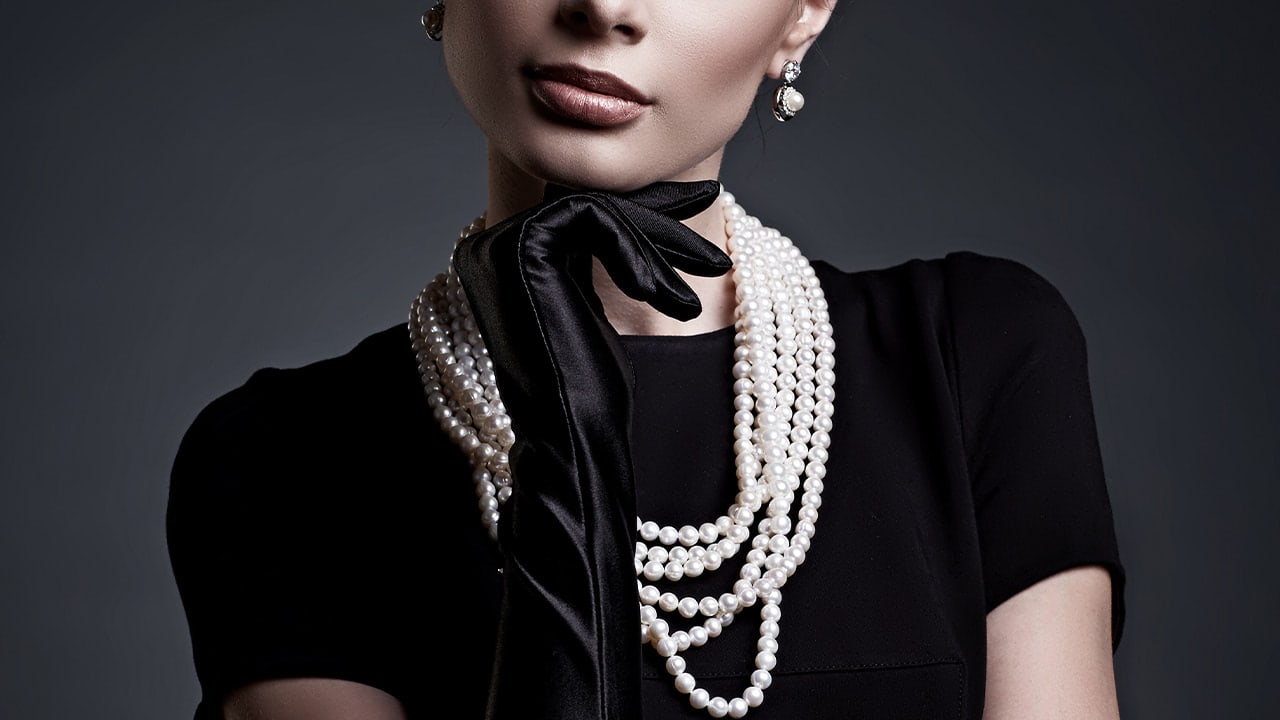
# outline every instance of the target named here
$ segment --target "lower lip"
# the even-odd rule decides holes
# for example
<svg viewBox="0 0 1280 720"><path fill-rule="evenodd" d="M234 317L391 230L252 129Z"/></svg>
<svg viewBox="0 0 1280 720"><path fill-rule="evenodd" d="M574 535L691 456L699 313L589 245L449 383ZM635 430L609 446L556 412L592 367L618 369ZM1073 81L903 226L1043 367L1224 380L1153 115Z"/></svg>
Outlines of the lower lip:
<svg viewBox="0 0 1280 720"><path fill-rule="evenodd" d="M645 112L646 105L618 97L589 91L574 85L553 80L539 78L532 81L532 93L538 101L555 115L575 123L599 127L614 127L630 122Z"/></svg>

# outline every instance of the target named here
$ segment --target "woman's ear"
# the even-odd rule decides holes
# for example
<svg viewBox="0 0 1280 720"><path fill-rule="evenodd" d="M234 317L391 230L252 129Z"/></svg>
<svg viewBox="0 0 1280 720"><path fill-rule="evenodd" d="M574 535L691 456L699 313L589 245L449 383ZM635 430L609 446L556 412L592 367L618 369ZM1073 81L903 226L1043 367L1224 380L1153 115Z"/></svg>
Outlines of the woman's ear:
<svg viewBox="0 0 1280 720"><path fill-rule="evenodd" d="M836 4L836 0L798 0L800 7L799 16L788 28L782 42L769 65L767 75L775 79L781 76L784 64L789 60L800 62L807 51L830 20Z"/></svg>

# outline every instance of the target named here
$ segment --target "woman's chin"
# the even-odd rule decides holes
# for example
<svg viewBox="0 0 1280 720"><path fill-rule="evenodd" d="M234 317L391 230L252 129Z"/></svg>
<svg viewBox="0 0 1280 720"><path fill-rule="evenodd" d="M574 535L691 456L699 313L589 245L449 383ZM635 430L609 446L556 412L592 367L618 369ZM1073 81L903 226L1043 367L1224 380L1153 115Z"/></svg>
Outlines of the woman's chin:
<svg viewBox="0 0 1280 720"><path fill-rule="evenodd" d="M543 152L527 145L513 160L515 165L532 177L568 187L616 192L628 192L663 180L715 179L715 168L701 167L701 163L686 164L672 161L670 156L634 145L627 147L612 143L593 148L593 143L581 143L571 147L558 145ZM666 162L654 162L655 158Z"/></svg>
<svg viewBox="0 0 1280 720"><path fill-rule="evenodd" d="M596 163L590 166L574 165L566 167L549 164L531 167L531 174L548 182L572 188L613 192L628 192L667 178L660 172L645 172L629 164Z"/></svg>

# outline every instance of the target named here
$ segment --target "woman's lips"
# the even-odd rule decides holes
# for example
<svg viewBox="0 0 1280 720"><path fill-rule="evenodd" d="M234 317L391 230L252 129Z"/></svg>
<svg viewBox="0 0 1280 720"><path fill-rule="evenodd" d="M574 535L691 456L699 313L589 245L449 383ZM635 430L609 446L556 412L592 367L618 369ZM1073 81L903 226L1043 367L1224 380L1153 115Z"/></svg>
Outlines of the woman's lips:
<svg viewBox="0 0 1280 720"><path fill-rule="evenodd" d="M526 69L526 74L531 80L531 92L544 108L560 118L579 124L600 127L613 127L627 123L642 115L652 102L636 89L610 73L563 65L559 66L537 66Z"/></svg>

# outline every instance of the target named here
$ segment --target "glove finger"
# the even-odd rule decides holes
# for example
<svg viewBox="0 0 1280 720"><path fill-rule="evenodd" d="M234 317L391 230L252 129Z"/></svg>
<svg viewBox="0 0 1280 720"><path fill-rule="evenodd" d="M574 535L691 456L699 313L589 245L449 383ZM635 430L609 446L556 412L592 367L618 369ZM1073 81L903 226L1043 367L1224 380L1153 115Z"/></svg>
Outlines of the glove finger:
<svg viewBox="0 0 1280 720"><path fill-rule="evenodd" d="M548 203L573 195L586 194L601 194L623 198L653 211L678 219L688 219L714 204L721 190L721 185L712 179L703 181L681 182L668 181L656 182L635 190L618 193L611 193L585 189L579 189L548 182L545 188L543 202Z"/></svg>
<svg viewBox="0 0 1280 720"><path fill-rule="evenodd" d="M715 203L721 191L721 184L713 180L687 182L657 182L630 192L616 194L620 197L660 214L680 220L689 218L703 211Z"/></svg>
<svg viewBox="0 0 1280 720"><path fill-rule="evenodd" d="M680 270L695 275L710 277L723 275L732 268L731 258L720 248L677 220L624 200L619 203L625 214L633 220L655 247L669 263Z"/></svg>
<svg viewBox="0 0 1280 720"><path fill-rule="evenodd" d="M597 257L619 289L628 296L649 304L659 311L681 320L691 319L701 313L701 304L696 294L671 266L631 217L621 210L612 197L602 194L568 196L557 201L529 222L524 232L524 252L529 259L546 259L560 257L561 261L549 263L580 275L589 267L576 262L575 258L591 255ZM578 278L577 283L585 292L591 287L588 276ZM555 282L556 274L545 277L547 282Z"/></svg>
<svg viewBox="0 0 1280 720"><path fill-rule="evenodd" d="M637 224L641 230L673 266L687 273L709 277L722 275L731 269L731 260L722 250L678 221L693 216L711 206L718 198L722 186L716 181L699 181L695 182L658 182L627 193L609 193L579 190L548 183L543 201L554 201L577 195L611 198L616 201L622 212Z"/></svg>
<svg viewBox="0 0 1280 720"><path fill-rule="evenodd" d="M626 234L616 233L617 242L611 245L608 252L597 255L610 276L622 291L635 299L645 301L664 314L682 320L691 319L701 313L702 307L698 296L679 274L655 242L655 237L638 222L637 213L627 213L626 202L606 195L595 199L604 213L624 229ZM692 234L704 245L711 245L679 222L654 214L642 208L639 217L666 219L671 224L663 229L667 231Z"/></svg>

